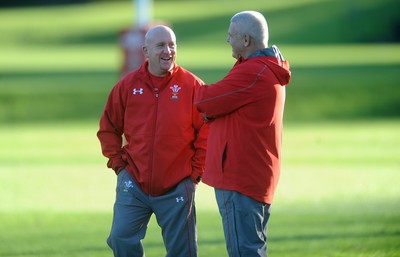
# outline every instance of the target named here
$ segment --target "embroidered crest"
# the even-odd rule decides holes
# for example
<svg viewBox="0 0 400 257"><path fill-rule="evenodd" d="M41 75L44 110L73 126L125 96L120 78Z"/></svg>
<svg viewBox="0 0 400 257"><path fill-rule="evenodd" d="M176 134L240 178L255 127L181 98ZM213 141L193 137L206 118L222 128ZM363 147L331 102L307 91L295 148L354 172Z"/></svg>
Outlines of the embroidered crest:
<svg viewBox="0 0 400 257"><path fill-rule="evenodd" d="M178 94L181 88L181 87L178 86L178 85L174 85L169 88L173 91L172 92L171 100L178 100L179 98L178 99Z"/></svg>
<svg viewBox="0 0 400 257"><path fill-rule="evenodd" d="M127 191L131 188L133 188L133 182L130 180L126 181L124 181L123 190L125 192L129 192Z"/></svg>

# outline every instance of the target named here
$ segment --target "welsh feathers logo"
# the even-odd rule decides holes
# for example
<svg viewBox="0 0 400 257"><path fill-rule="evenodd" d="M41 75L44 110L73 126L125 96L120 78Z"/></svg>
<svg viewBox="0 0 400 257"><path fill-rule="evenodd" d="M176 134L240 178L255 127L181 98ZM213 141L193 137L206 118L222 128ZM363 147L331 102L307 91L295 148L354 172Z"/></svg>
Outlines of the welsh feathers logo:
<svg viewBox="0 0 400 257"><path fill-rule="evenodd" d="M124 192L128 192L130 188L133 188L133 182L130 180L126 181L124 181L123 190Z"/></svg>
<svg viewBox="0 0 400 257"><path fill-rule="evenodd" d="M178 85L174 85L169 88L173 91L172 92L171 100L178 100L179 98L178 99L178 94L181 88L181 87L178 86Z"/></svg>

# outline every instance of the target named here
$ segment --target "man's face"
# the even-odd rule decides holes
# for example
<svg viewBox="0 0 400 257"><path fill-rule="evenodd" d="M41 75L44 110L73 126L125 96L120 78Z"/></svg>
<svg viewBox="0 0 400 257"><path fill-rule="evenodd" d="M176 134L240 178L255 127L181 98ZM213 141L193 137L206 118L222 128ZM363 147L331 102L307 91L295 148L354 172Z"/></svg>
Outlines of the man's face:
<svg viewBox="0 0 400 257"><path fill-rule="evenodd" d="M147 44L144 48L144 52L149 61L149 70L153 75L158 76L164 76L174 67L176 58L176 39L174 34L166 30L161 30L151 36L148 41Z"/></svg>
<svg viewBox="0 0 400 257"><path fill-rule="evenodd" d="M231 45L232 49L232 56L236 59L241 58L239 57L243 56L244 44L244 36L238 33L238 28L236 23L231 23L229 27L228 34L227 42Z"/></svg>

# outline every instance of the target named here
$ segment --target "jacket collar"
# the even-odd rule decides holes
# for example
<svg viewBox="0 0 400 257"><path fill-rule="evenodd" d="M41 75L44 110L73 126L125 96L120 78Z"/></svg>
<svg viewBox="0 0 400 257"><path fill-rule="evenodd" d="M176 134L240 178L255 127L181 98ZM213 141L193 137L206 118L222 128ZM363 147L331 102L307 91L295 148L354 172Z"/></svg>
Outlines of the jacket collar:
<svg viewBox="0 0 400 257"><path fill-rule="evenodd" d="M140 72L141 72L145 73L150 74L149 70L148 69L149 61L146 59L142 66L141 65ZM178 70L179 68L177 64L175 63L173 67L170 71L168 71L166 76L164 77L170 77L175 74Z"/></svg>
<svg viewBox="0 0 400 257"><path fill-rule="evenodd" d="M247 60L248 58L264 56L274 57L281 61L285 60L284 59L277 46L275 45L271 46L273 47L261 49L256 51L249 56L248 56Z"/></svg>

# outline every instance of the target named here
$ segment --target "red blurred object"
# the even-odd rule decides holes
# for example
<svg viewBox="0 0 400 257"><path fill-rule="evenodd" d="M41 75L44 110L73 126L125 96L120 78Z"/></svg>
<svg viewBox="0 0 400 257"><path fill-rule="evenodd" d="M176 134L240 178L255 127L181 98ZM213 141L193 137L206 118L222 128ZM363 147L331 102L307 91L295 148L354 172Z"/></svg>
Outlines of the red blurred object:
<svg viewBox="0 0 400 257"><path fill-rule="evenodd" d="M144 42L145 35L148 29L148 28L141 27L139 28L130 28L122 30L119 34L119 43L122 48L123 52L123 64L121 70L121 77L132 71L140 67L145 61L145 57L142 49Z"/></svg>

